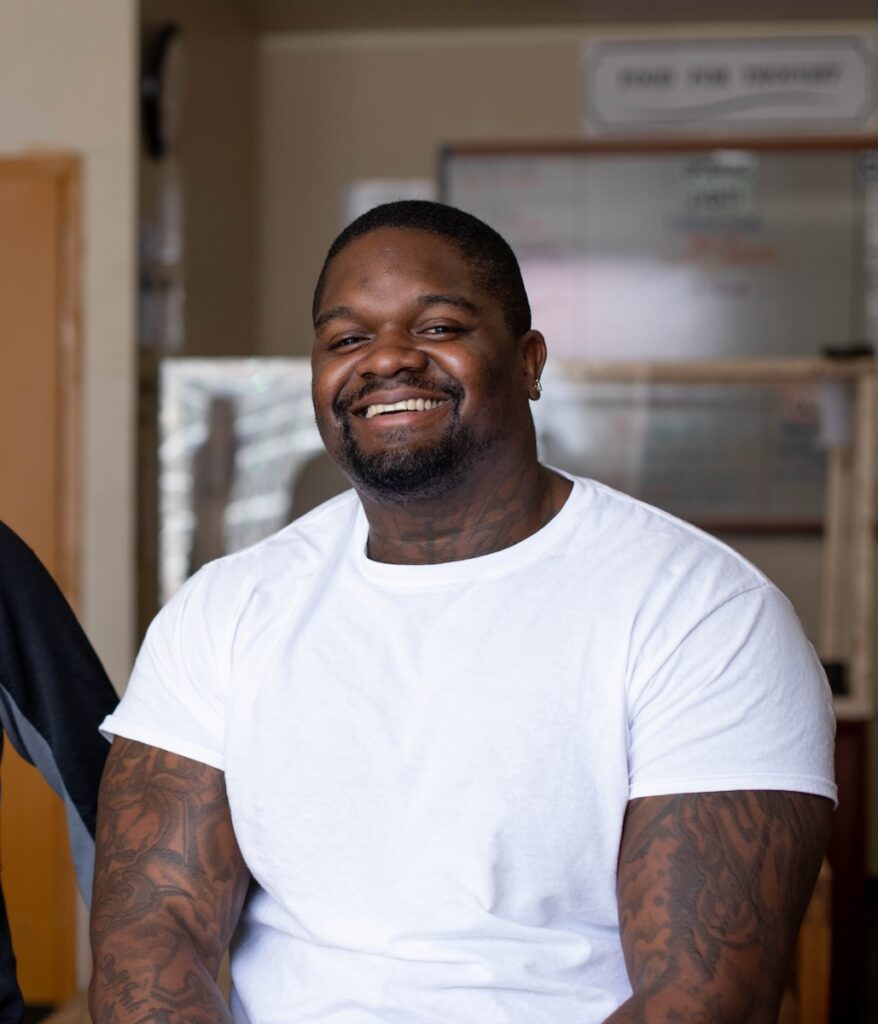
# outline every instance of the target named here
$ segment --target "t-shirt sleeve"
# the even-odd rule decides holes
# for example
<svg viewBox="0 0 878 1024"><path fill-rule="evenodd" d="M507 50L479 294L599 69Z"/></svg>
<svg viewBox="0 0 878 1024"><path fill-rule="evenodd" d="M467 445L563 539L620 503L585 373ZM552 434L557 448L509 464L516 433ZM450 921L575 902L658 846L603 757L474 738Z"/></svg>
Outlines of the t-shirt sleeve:
<svg viewBox="0 0 878 1024"><path fill-rule="evenodd" d="M834 716L830 692L820 664L788 600L771 584L762 584L731 597L695 623L660 662L641 686L633 688L629 709L629 794L631 798L675 793L749 789L800 791L838 799L833 777Z"/></svg>
<svg viewBox="0 0 878 1024"><path fill-rule="evenodd" d="M225 692L228 673L222 653L222 609L210 608L211 592L207 566L189 580L163 608L152 622L138 655L125 693L116 711L102 722L101 731L109 737L117 736L139 741L222 769L225 731Z"/></svg>

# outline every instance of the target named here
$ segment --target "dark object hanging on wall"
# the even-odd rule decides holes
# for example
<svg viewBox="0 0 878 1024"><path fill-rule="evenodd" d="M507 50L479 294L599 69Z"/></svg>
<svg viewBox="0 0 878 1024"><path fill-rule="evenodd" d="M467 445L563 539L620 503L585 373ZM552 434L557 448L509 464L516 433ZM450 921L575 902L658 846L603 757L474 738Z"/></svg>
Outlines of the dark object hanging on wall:
<svg viewBox="0 0 878 1024"><path fill-rule="evenodd" d="M145 147L150 156L159 159L172 152L178 140L182 106L182 32L176 23L169 22L160 26L147 40L142 61L141 84L141 117Z"/></svg>

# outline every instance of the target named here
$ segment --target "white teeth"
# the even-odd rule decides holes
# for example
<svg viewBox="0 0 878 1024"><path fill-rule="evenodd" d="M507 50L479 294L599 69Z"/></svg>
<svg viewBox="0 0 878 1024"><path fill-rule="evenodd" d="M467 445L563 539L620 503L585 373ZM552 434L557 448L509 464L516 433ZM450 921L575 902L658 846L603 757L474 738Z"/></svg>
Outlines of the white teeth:
<svg viewBox="0 0 878 1024"><path fill-rule="evenodd" d="M402 411L427 411L437 407L443 403L439 400L416 398L412 398L389 404L378 403L368 406L364 415L367 420L383 413Z"/></svg>

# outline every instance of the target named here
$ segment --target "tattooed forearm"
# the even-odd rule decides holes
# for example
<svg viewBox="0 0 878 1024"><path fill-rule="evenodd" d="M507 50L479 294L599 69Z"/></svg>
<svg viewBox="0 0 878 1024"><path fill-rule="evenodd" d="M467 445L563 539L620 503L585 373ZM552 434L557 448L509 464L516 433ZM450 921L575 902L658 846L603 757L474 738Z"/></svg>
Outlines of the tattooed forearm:
<svg viewBox="0 0 878 1024"><path fill-rule="evenodd" d="M607 1020L607 1024L670 1022L677 1024L767 1024L775 1022L798 932L825 851L831 813L830 801L805 794L765 791L744 791L648 798L632 801L626 819L618 869L618 896L623 947L634 996Z"/></svg>
<svg viewBox="0 0 878 1024"><path fill-rule="evenodd" d="M95 969L90 989L90 1007L95 1024L127 1021L208 1024L232 1020L215 983L218 966L239 916L249 879L233 833L222 771L133 741L116 739L108 758L100 793L91 933Z"/></svg>

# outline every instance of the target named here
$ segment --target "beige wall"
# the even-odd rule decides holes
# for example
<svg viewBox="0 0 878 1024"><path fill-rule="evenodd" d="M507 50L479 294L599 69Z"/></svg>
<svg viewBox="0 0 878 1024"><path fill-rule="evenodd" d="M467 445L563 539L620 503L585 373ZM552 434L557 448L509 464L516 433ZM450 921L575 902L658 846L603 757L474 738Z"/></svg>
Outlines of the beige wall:
<svg viewBox="0 0 878 1024"><path fill-rule="evenodd" d="M19 154L36 147L61 149L80 155L83 161L82 260L83 349L82 542L81 614L85 626L116 686L122 685L130 668L132 653L133 480L135 247L134 242L136 27L136 0L79 0L75 5L48 0L4 0L0 7L0 154Z"/></svg>

